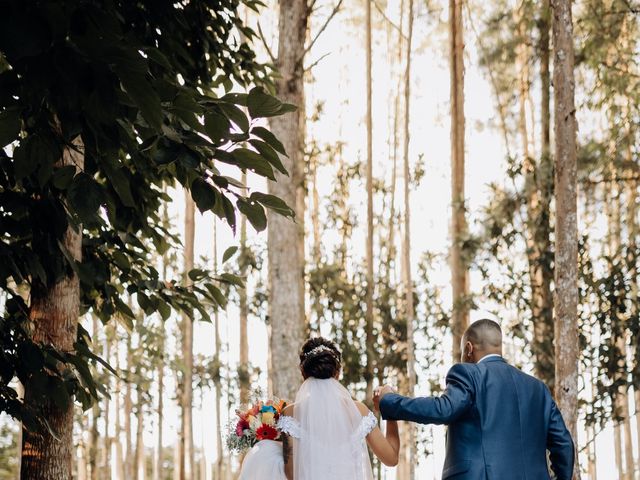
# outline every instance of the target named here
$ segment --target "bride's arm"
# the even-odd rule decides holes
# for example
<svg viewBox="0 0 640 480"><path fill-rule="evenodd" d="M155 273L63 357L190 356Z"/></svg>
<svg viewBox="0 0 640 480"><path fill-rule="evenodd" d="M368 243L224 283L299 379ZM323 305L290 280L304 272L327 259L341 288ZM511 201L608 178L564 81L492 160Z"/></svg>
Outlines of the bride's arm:
<svg viewBox="0 0 640 480"><path fill-rule="evenodd" d="M384 464L388 466L393 467L398 464L400 443L397 421L386 421L386 433L384 434L378 426L375 426L367 436L367 442L369 446L378 459ZM355 402L358 408L363 417L369 416L370 411L363 403Z"/></svg>
<svg viewBox="0 0 640 480"><path fill-rule="evenodd" d="M293 451L292 440L288 434L282 433L283 443L283 454L284 460L285 474L288 480L293 480L294 473L293 462ZM283 415L288 416L293 416L293 405L288 405L283 411Z"/></svg>
<svg viewBox="0 0 640 480"><path fill-rule="evenodd" d="M288 480L293 480L293 451L290 438L287 434L283 434L283 451L285 474Z"/></svg>

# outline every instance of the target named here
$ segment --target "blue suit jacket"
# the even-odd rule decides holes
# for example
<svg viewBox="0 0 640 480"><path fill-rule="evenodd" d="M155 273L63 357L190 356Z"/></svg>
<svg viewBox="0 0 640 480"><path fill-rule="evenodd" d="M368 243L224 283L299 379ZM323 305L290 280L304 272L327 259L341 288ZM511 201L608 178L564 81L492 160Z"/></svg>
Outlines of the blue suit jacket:
<svg viewBox="0 0 640 480"><path fill-rule="evenodd" d="M574 466L574 445L557 406L548 389L542 382L509 365L502 357L490 357L477 364L458 363L447 373L445 393L439 397L408 398L395 394L384 395L379 404L382 417L389 420L404 420L426 424L448 424L445 462L442 478L461 480L550 480L547 463L547 449L550 453L551 467L558 480L571 480Z"/></svg>

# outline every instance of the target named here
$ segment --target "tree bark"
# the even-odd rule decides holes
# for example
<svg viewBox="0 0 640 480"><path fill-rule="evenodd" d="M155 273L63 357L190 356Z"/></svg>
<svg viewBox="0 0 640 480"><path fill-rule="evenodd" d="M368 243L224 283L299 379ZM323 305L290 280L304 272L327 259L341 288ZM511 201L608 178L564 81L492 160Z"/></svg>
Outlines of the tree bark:
<svg viewBox="0 0 640 480"><path fill-rule="evenodd" d="M366 391L365 398L370 399L373 395L374 363L374 355L375 341L373 333L374 311L374 287L373 246L373 167L372 114L372 49L371 0L366 0L366 19L365 23L366 33L366 95L367 99L366 122L366 140L367 146L366 169L367 211L366 262L365 322L365 350L366 361L364 377L366 384Z"/></svg>
<svg viewBox="0 0 640 480"><path fill-rule="evenodd" d="M46 419L58 438L57 440L47 432L30 431L23 427L22 436L21 478L31 480L70 480L72 476L73 449L73 400L64 409L57 406L50 398L45 398L41 404ZM80 308L80 293L79 278L71 271L68 275L51 285L33 285L31 291L30 319L32 326L32 338L34 342L46 346L51 346L60 351L70 353L74 352ZM81 249L82 229L69 226L62 240L63 245L75 261L81 261ZM65 148L58 165L63 166L75 165L81 170L84 165L83 144L79 137L73 141L74 148ZM25 403L41 402L36 397L32 386L28 381L25 386Z"/></svg>
<svg viewBox="0 0 640 480"><path fill-rule="evenodd" d="M144 445L143 441L144 425L144 418L143 405L144 401L142 398L142 389L139 382L137 388L137 404L136 419L137 423L136 428L136 436L134 476L135 480L145 480L146 466Z"/></svg>
<svg viewBox="0 0 640 480"><path fill-rule="evenodd" d="M270 212L268 216L269 309L269 317L271 326L270 347L272 364L279 367L271 369L271 383L273 391L279 397L293 399L301 380L298 365L298 352L303 340L305 325L304 292L304 257L302 248L304 236L304 168L303 149L305 132L304 125L305 118L303 66L308 25L309 9L306 0L281 0L279 7L279 37L277 65L280 76L276 80L276 94L282 101L296 105L299 109L292 113L271 119L270 123L272 131L282 142L289 156L281 159L289 174L288 178L276 172L277 182L269 182L270 193L279 197L295 210L296 218L295 222Z"/></svg>
<svg viewBox="0 0 640 480"><path fill-rule="evenodd" d="M99 401L95 401L91 409L91 425L89 445L88 463L91 480L99 480L99 467L98 463L99 449L99 442L100 438L98 425L101 414ZM99 352L99 347L98 337L99 333L98 324L98 318L94 315L92 318L92 347L95 352Z"/></svg>
<svg viewBox="0 0 640 480"><path fill-rule="evenodd" d="M117 377L116 384L116 396L114 408L115 420L115 436L114 440L115 444L115 456L114 460L115 464L113 468L115 471L114 480L125 480L124 464L123 459L122 436L121 404L122 388L122 380ZM121 376L122 374L120 367L119 355L120 351L117 330L114 330L115 351L116 365L116 370Z"/></svg>
<svg viewBox="0 0 640 480"><path fill-rule="evenodd" d="M404 312L406 320L407 336L407 396L414 397L416 377L415 364L414 326L415 316L411 262L411 229L410 188L411 177L409 156L410 138L410 101L412 44L414 15L413 8L413 0L408 0L408 27L406 49L406 60L404 79L404 133L403 156L404 214L403 256L404 290L405 294L404 303ZM400 478L412 480L415 478L416 451L415 440L415 424L406 421L402 428L406 431L406 445L403 449L399 466Z"/></svg>
<svg viewBox="0 0 640 480"><path fill-rule="evenodd" d="M576 139L577 123L575 113L574 57L571 0L553 0L554 90L555 170L556 222L555 279L555 363L556 399L565 422L574 439L577 439L578 370L579 354L578 319L578 260ZM579 478L579 469L575 468L574 478Z"/></svg>
<svg viewBox="0 0 640 480"><path fill-rule="evenodd" d="M182 319L182 349L184 365L183 377L183 386L181 402L182 413L180 474L181 480L191 480L195 475L194 461L192 407L193 401L193 323L191 318L183 314ZM195 204L189 192L185 192L185 238L184 261L184 282L187 287L192 286L188 274L194 267L195 210Z"/></svg>
<svg viewBox="0 0 640 480"><path fill-rule="evenodd" d="M124 468L125 479L132 479L134 475L134 465L135 457L133 451L133 444L131 423L132 409L132 381L131 374L133 366L132 358L132 347L131 334L128 334L126 344L126 368L125 381L126 385L125 389L124 410L124 427L125 439Z"/></svg>
<svg viewBox="0 0 640 480"><path fill-rule="evenodd" d="M164 410L163 398L164 392L164 353L162 355L158 369L158 395L157 416L156 439L156 449L153 473L153 480L160 480L163 470L163 432ZM164 352L164 337L164 333L161 333L161 344L160 351ZM166 275L162 277L166 279Z"/></svg>
<svg viewBox="0 0 640 480"><path fill-rule="evenodd" d="M468 271L467 264L462 247L462 243L467 232L465 200L465 132L464 99L464 60L463 56L464 44L462 10L463 0L449 0L449 37L450 45L451 109L451 171L452 201L451 245L450 256L452 291L453 298L451 327L453 336L453 355L454 361L459 361L461 353L460 348L462 335L469 322L468 295Z"/></svg>
<svg viewBox="0 0 640 480"><path fill-rule="evenodd" d="M215 479L223 480L224 458L223 452L222 437L221 403L222 399L221 377L220 373L214 381L215 387L215 409L216 421L215 425L217 457L216 462L216 472ZM214 312L215 351L214 361L219 368L221 367L221 356L220 321L217 309ZM214 218L213 231L213 271L217 273L218 267L217 229L216 220Z"/></svg>
<svg viewBox="0 0 640 480"><path fill-rule="evenodd" d="M238 375L240 387L240 401L241 405L247 405L249 402L249 391L250 387L249 366L248 325L248 301L246 287L239 289L239 311L240 329L239 348L240 354L238 370ZM240 276L245 279L247 272L246 264L247 248L247 222L246 218L243 214L240 219ZM243 174L242 181L246 189L246 174Z"/></svg>

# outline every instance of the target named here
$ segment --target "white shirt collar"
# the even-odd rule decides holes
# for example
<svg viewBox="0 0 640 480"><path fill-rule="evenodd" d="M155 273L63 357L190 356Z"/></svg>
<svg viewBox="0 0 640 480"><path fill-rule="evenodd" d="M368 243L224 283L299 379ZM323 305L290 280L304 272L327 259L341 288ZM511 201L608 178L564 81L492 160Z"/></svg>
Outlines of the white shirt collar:
<svg viewBox="0 0 640 480"><path fill-rule="evenodd" d="M497 354L490 354L483 356L479 361L478 359L478 364L482 362L482 361L491 357L501 357L501 355Z"/></svg>

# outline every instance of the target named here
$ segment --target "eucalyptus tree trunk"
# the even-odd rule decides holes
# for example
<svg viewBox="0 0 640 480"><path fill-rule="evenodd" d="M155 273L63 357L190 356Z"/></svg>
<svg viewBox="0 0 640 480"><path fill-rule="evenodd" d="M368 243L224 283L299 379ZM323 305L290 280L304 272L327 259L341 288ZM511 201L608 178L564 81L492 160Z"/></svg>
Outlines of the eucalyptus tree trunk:
<svg viewBox="0 0 640 480"><path fill-rule="evenodd" d="M99 442L100 438L98 425L101 414L100 401L95 401L91 409L91 425L89 443L88 464L90 475L90 480L99 480L99 468L98 461L99 451ZM98 324L98 318L94 315L92 318L92 350L99 353L99 346L98 337L99 333Z"/></svg>
<svg viewBox="0 0 640 480"><path fill-rule="evenodd" d="M153 470L153 480L160 480L163 470L163 432L164 410L164 404L163 400L164 390L164 332L161 332L160 347L160 351L163 352L158 369L158 377L157 381L158 385L157 423L156 432L156 449ZM162 278L166 278L165 274Z"/></svg>
<svg viewBox="0 0 640 480"><path fill-rule="evenodd" d="M635 393L635 406L636 418L637 438L640 439L640 390L636 386ZM637 469L640 473L640 440L638 443L638 449L636 453L637 455Z"/></svg>
<svg viewBox="0 0 640 480"><path fill-rule="evenodd" d="M131 334L128 334L126 344L126 370L125 381L126 385L125 389L124 410L124 424L125 444L124 465L125 479L132 479L134 475L134 463L135 457L133 453L133 445L131 421L133 407L132 402L132 383L131 372L133 367L132 354L132 347Z"/></svg>
<svg viewBox="0 0 640 480"><path fill-rule="evenodd" d="M126 478L124 468L123 456L122 437L121 403L122 391L122 380L118 377L116 381L116 395L114 408L115 420L115 436L114 440L115 444L115 454L113 470L115 470L115 475L112 470L112 477L116 480L125 480ZM121 376L120 362L119 357L120 357L119 338L118 340L117 330L114 331L116 370Z"/></svg>
<svg viewBox="0 0 640 480"><path fill-rule="evenodd" d="M180 439L181 443L180 474L181 480L192 480L195 474L194 457L192 408L193 402L193 323L191 318L183 313L182 320L182 336L183 371L182 381L183 385L181 402L182 418ZM191 281L187 273L194 268L195 209L195 204L189 192L185 192L185 233L184 256L184 282L187 287L191 286Z"/></svg>
<svg viewBox="0 0 640 480"><path fill-rule="evenodd" d="M366 174L367 208L366 261L365 322L365 350L366 362L364 375L366 383L366 399L371 399L373 395L374 364L374 355L375 341L373 332L374 312L374 278L373 255L373 149L372 137L373 133L372 126L372 47L371 0L366 0L366 19L365 23L366 33L366 94L367 102L366 121L367 145Z"/></svg>
<svg viewBox="0 0 640 480"><path fill-rule="evenodd" d="M573 34L571 0L553 0L552 6L553 16L554 72L554 107L555 153L556 244L555 257L555 378L556 384L555 392L556 400L565 422L574 439L577 439L578 373L579 353L578 320L578 242L577 219L577 177L575 95ZM574 478L580 478L579 468L575 468Z"/></svg>
<svg viewBox="0 0 640 480"><path fill-rule="evenodd" d="M288 157L282 157L282 162L289 173L289 177L276 173L277 182L269 182L270 193L279 197L295 210L296 222L270 212L268 220L269 315L271 324L270 346L271 362L279 368L271 368L271 383L274 394L282 398L293 399L301 380L298 366L298 352L302 343L305 329L304 286L304 165L303 150L305 131L304 124L305 120L303 67L310 10L306 0L279 0L279 33L277 67L280 75L276 80L276 94L282 101L296 105L299 109L292 113L271 119L270 124L272 131L285 147Z"/></svg>
<svg viewBox="0 0 640 480"><path fill-rule="evenodd" d="M223 452L222 439L221 404L222 399L221 376L221 355L220 320L217 308L214 312L214 322L215 348L214 361L219 369L219 375L214 379L215 391L215 409L216 421L215 425L217 457L215 469L216 474L213 478L223 480L224 456ZM217 227L217 220L214 218L213 231L213 271L217 273L218 267Z"/></svg>
<svg viewBox="0 0 640 480"><path fill-rule="evenodd" d="M100 480L108 480L107 478L111 471L111 464L112 458L111 454L112 444L110 415L111 405L112 405L109 397L105 397L104 400L105 404L104 409L104 422L105 428L104 449L102 462ZM112 325L107 325L105 331L104 358L108 359L111 358L111 346L112 336L115 336L115 327ZM111 385L109 381L109 387Z"/></svg>
<svg viewBox="0 0 640 480"><path fill-rule="evenodd" d="M73 444L73 401L64 407L59 406L49 397L39 400L30 382L25 382L25 400L27 404L36 402L40 404L48 423L58 438L56 438L47 432L33 431L23 428L22 433L21 478L27 480L71 480L74 449ZM61 352L73 354L80 311L80 293L79 280L76 274L72 272L50 285L44 285L34 282L31 289L30 320L32 328L32 341L45 346L50 346ZM62 245L76 262L81 260L81 242L82 230L69 226L62 239ZM65 148L58 166L76 166L81 170L84 166L83 144L78 136L73 142L75 148ZM59 373L64 374L62 365Z"/></svg>
<svg viewBox="0 0 640 480"><path fill-rule="evenodd" d="M136 389L137 391L137 404L136 419L137 423L136 428L136 434L134 474L135 480L145 480L146 466L144 445L143 441L144 425L144 415L143 406L144 402L142 394L142 389L139 382Z"/></svg>
<svg viewBox="0 0 640 480"><path fill-rule="evenodd" d="M410 138L410 100L412 44L414 15L413 8L413 0L408 0L408 27L406 49L406 62L404 78L404 128L403 161L404 211L404 228L402 256L404 279L404 314L406 319L407 337L407 389L406 396L414 397L416 376L415 369L415 355L414 332L415 310L414 306L411 261L410 187L411 177L409 156ZM411 422L405 422L402 429L406 432L403 436L406 443L402 451L398 472L400 478L411 480L415 479L416 450L415 443L415 424Z"/></svg>
<svg viewBox="0 0 640 480"><path fill-rule="evenodd" d="M454 361L459 361L461 354L460 347L462 335L469 322L468 297L468 270L462 247L462 242L467 232L465 205L465 132L464 99L464 41L462 12L463 0L449 0L449 20L451 103L451 176L452 198L451 244L450 257L453 307L452 311L451 328L453 336L453 355Z"/></svg>
<svg viewBox="0 0 640 480"><path fill-rule="evenodd" d="M243 406L249 403L250 378L249 375L249 366L248 325L248 301L246 288L241 288L238 293L239 295L239 317L240 323L239 350L240 356L238 370L238 376L240 387L240 402ZM247 273L246 263L247 251L247 222L246 218L243 214L240 219L240 275L243 279ZM246 174L243 174L242 181L246 189Z"/></svg>

